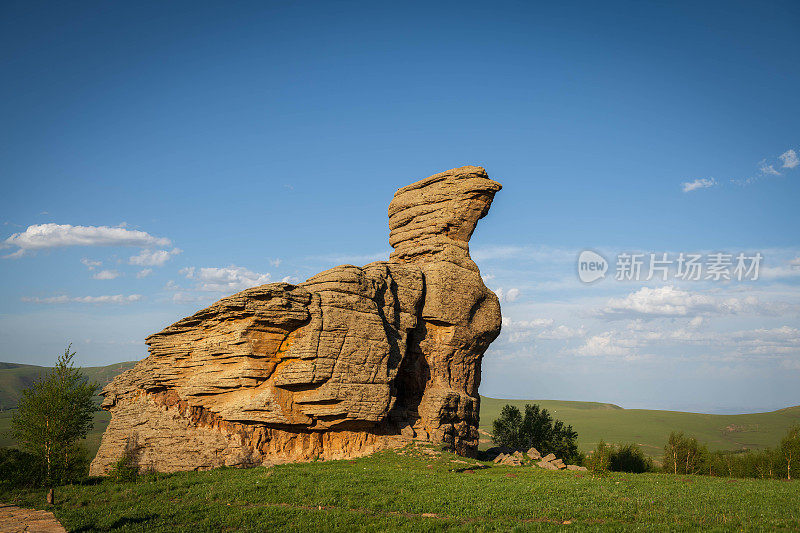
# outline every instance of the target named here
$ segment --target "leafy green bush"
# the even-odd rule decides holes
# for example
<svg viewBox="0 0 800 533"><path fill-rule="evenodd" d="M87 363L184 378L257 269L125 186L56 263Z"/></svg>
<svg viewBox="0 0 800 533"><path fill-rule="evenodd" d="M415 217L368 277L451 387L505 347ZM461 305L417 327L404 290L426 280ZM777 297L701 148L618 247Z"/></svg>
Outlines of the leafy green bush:
<svg viewBox="0 0 800 533"><path fill-rule="evenodd" d="M526 404L524 416L517 407L510 405L504 406L499 417L493 422L493 439L496 445L524 451L533 446L543 454L553 453L559 458L568 463L573 463L581 459L577 446L577 434L570 425L565 426L563 422L553 418L546 409L540 409L539 405Z"/></svg>
<svg viewBox="0 0 800 533"><path fill-rule="evenodd" d="M652 460L645 456L641 449L636 444L620 444L614 445L608 444L601 440L598 444L596 449L588 456L584 464L592 471L596 473L600 473L610 471L636 473L653 472L654 468Z"/></svg>
<svg viewBox="0 0 800 533"><path fill-rule="evenodd" d="M635 444L619 444L612 449L610 456L610 470L618 472L641 473L649 472L654 470L654 466L652 460L645 455L639 446Z"/></svg>
<svg viewBox="0 0 800 533"><path fill-rule="evenodd" d="M0 490L5 489L28 487L37 487L41 485L43 476L43 469L40 461L35 455L13 448L0 448Z"/></svg>
<svg viewBox="0 0 800 533"><path fill-rule="evenodd" d="M594 451L589 454L584 461L584 465L590 470L595 473L604 473L609 471L611 462L610 458L613 450L613 447L601 440Z"/></svg>

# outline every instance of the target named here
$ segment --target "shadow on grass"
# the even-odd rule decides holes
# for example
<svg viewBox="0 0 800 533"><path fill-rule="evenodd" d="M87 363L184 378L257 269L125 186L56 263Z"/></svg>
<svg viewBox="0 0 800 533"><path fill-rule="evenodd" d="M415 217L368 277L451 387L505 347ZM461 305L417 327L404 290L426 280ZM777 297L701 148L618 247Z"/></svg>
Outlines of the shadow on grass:
<svg viewBox="0 0 800 533"><path fill-rule="evenodd" d="M491 468L490 466L486 465L470 465L472 466L468 466L461 468L453 469L450 471L457 473L461 473L471 471L473 472L477 470L482 470Z"/></svg>
<svg viewBox="0 0 800 533"><path fill-rule="evenodd" d="M107 527L103 528L98 527L95 525L87 525L74 530L74 532L81 532L112 531L127 526L139 524L160 518L158 514L149 514L149 515L134 517L122 517L116 520Z"/></svg>

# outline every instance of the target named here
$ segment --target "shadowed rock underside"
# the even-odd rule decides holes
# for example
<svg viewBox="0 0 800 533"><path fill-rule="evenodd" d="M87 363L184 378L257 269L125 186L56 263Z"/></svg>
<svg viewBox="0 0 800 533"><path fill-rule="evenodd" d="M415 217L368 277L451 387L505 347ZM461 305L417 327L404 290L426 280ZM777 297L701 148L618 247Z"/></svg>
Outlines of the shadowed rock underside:
<svg viewBox="0 0 800 533"><path fill-rule="evenodd" d="M479 219L486 215L500 184L489 179L483 168L467 166L440 173L398 190L389 206L390 245L395 249L388 260L360 267L346 265L327 270L299 284L274 283L248 289L221 300L147 338L150 355L104 388L102 406L113 415L91 467L92 475L105 475L126 452L143 468L172 471L353 457L404 444L414 438L440 443L461 454L473 457L478 447L480 359L501 328L499 299L483 284L477 265L470 259L468 242Z"/></svg>

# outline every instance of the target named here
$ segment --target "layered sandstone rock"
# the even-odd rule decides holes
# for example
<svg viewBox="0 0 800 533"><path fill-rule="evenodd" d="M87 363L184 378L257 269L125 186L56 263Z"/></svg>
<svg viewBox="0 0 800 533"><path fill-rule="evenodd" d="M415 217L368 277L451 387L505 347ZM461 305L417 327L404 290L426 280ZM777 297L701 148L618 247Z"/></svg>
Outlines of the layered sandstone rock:
<svg viewBox="0 0 800 533"><path fill-rule="evenodd" d="M388 262L375 262L362 267L347 265L330 269L297 285L274 283L252 288L223 299L147 338L150 355L103 389L103 407L113 414L90 473L104 475L125 452L142 467L165 471L210 468L223 465L241 466L300 460L345 458L366 454L417 438L441 443L463 455L474 456L478 442L480 358L501 329L499 300L483 283L477 266L469 256L468 242L479 219L487 213L500 184L489 179L481 167L463 167L438 174L398 190L389 207L390 243L394 249Z"/></svg>

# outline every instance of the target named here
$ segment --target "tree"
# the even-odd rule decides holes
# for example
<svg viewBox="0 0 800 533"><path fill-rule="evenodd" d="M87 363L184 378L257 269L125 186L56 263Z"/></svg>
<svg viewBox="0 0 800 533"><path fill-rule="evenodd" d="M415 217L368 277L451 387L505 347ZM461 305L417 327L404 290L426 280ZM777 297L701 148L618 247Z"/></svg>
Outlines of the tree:
<svg viewBox="0 0 800 533"><path fill-rule="evenodd" d="M499 417L493 422L493 440L498 445L520 450L526 450L533 446L543 454L552 453L566 462L574 461L579 457L577 442L578 433L573 430L571 425L565 425L561 420L554 420L546 409L541 409L538 404L526 404L524 416L517 407L507 404L503 408Z"/></svg>
<svg viewBox="0 0 800 533"><path fill-rule="evenodd" d="M614 447L606 443L601 439L597 446L597 448L587 456L586 465L592 472L599 473L604 473L610 470L611 456Z"/></svg>
<svg viewBox="0 0 800 533"><path fill-rule="evenodd" d="M77 444L93 428L92 415L98 409L92 398L99 387L96 383L89 383L79 368L74 368L72 361L75 354L69 345L58 359L53 370L33 383L31 387L23 391L17 410L12 419L12 435L19 446L29 452L38 459L46 483L65 483L74 472L77 464L81 463L82 451Z"/></svg>
<svg viewBox="0 0 800 533"><path fill-rule="evenodd" d="M782 440L780 446L780 453L786 465L786 471L787 479L791 481L793 472L796 478L800 473L800 425L795 425L789 429L786 435Z"/></svg>
<svg viewBox="0 0 800 533"><path fill-rule="evenodd" d="M664 450L663 465L664 471L676 474L697 474L704 473L708 457L708 453L706 447L700 444L695 437L686 437L683 432L677 433L672 431Z"/></svg>

